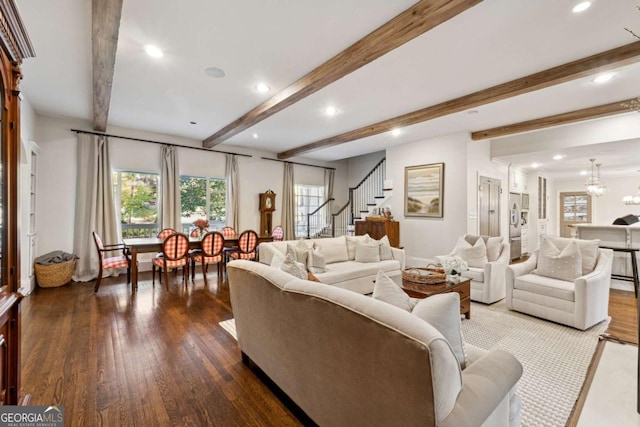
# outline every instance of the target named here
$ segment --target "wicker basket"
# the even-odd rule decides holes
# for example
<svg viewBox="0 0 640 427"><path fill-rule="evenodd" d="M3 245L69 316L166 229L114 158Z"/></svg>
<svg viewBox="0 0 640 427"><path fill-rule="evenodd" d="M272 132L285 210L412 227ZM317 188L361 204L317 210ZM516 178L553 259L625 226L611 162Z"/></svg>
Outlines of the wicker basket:
<svg viewBox="0 0 640 427"><path fill-rule="evenodd" d="M71 280L76 264L76 257L74 259L56 264L44 265L35 263L35 272L38 285L44 288L62 286L68 284Z"/></svg>
<svg viewBox="0 0 640 427"><path fill-rule="evenodd" d="M402 277L403 281L419 284L428 284L426 285L438 284L446 282L446 273L438 271L437 267L430 267L430 265L424 268L416 268L418 267L407 268L402 271Z"/></svg>

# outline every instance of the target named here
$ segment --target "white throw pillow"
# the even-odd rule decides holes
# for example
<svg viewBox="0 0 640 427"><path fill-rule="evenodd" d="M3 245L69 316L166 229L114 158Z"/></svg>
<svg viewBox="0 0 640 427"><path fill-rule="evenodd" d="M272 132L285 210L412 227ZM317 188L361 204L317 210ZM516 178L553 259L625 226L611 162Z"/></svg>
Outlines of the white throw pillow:
<svg viewBox="0 0 640 427"><path fill-rule="evenodd" d="M291 253L288 253L285 259L280 268L283 271L301 279L307 280L308 276L305 265L296 261Z"/></svg>
<svg viewBox="0 0 640 427"><path fill-rule="evenodd" d="M470 245L474 245L478 239L482 238L485 242L488 261L491 262L496 261L500 257L502 249L502 243L504 238L500 236L491 237L487 236L469 235L465 235L465 239Z"/></svg>
<svg viewBox="0 0 640 427"><path fill-rule="evenodd" d="M401 287L390 278L381 270L379 270L374 285L373 298L382 301L400 308L410 313L417 301L417 300L410 297L403 291Z"/></svg>
<svg viewBox="0 0 640 427"><path fill-rule="evenodd" d="M324 256L320 252L320 247L316 247L308 252L307 263L307 270L312 273L317 274L326 272L326 261Z"/></svg>
<svg viewBox="0 0 640 427"><path fill-rule="evenodd" d="M571 282L582 275L582 263L580 251L576 242L574 241L570 243L561 251L548 239L542 239L535 274L560 280Z"/></svg>
<svg viewBox="0 0 640 427"><path fill-rule="evenodd" d="M472 246L462 235L458 240L455 250L455 254L459 256L466 261L469 267L483 268L488 261L486 247L484 240L480 238L476 240L475 244Z"/></svg>
<svg viewBox="0 0 640 427"><path fill-rule="evenodd" d="M349 260L345 236L340 236L340 237L320 239L315 240L316 245L320 247L321 251L325 258L327 264L338 262L348 261Z"/></svg>
<svg viewBox="0 0 640 427"><path fill-rule="evenodd" d="M455 292L436 295L419 301L413 309L412 314L429 323L441 333L450 344L456 357L460 364L461 369L465 369L466 363L466 354L463 335L461 329L460 308L460 301L459 294Z"/></svg>
<svg viewBox="0 0 640 427"><path fill-rule="evenodd" d="M274 251L274 253L271 260L270 266L277 268L281 268L281 267L285 260L285 255L278 251Z"/></svg>
<svg viewBox="0 0 640 427"><path fill-rule="evenodd" d="M372 241L368 243L358 240L356 244L355 262L370 263L379 262L380 260L379 245L377 241Z"/></svg>
<svg viewBox="0 0 640 427"><path fill-rule="evenodd" d="M387 235L378 240L379 246L380 260L392 260L393 258L393 254L391 248L391 246Z"/></svg>
<svg viewBox="0 0 640 427"><path fill-rule="evenodd" d="M348 256L348 260L355 260L356 241L361 240L367 242L372 238L367 234L357 236L345 236L347 246Z"/></svg>
<svg viewBox="0 0 640 427"><path fill-rule="evenodd" d="M549 240L555 246L562 251L569 243L574 242L577 244L582 258L582 276L590 273L594 270L597 263L599 250L600 241L599 239L591 240L587 240L567 238L556 236L544 236L544 238Z"/></svg>

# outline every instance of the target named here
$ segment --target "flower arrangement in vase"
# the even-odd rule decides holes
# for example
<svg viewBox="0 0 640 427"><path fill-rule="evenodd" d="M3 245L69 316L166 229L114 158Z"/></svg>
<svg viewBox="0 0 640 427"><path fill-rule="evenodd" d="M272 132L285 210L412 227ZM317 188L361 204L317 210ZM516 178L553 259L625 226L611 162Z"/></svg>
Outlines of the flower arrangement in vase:
<svg viewBox="0 0 640 427"><path fill-rule="evenodd" d="M210 224L208 219L205 219L201 218L194 221L193 224L198 230L199 234L199 237L203 237Z"/></svg>
<svg viewBox="0 0 640 427"><path fill-rule="evenodd" d="M449 279L449 277L455 281L459 281L461 273L468 270L468 264L459 256L455 255L450 257L441 257L441 263L443 268Z"/></svg>

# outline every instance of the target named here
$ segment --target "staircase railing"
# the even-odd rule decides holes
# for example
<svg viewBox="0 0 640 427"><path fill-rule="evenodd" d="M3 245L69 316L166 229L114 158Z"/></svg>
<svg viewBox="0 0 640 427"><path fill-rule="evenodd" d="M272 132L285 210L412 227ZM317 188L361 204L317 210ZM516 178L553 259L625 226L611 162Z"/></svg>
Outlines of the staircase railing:
<svg viewBox="0 0 640 427"><path fill-rule="evenodd" d="M331 235L331 230L327 230L331 225L332 204L335 199L330 198L312 212L307 214L307 238L316 237L326 233Z"/></svg>
<svg viewBox="0 0 640 427"><path fill-rule="evenodd" d="M349 230L348 229L350 218L351 211L350 210L351 203L347 202L338 212L332 215L331 232L332 237L347 235Z"/></svg>
<svg viewBox="0 0 640 427"><path fill-rule="evenodd" d="M351 207L351 213L350 224L354 224L354 221L361 219L362 215L368 212L370 206L375 206L375 198L384 198L384 181L386 174L386 158L383 158L356 186L349 189L349 200Z"/></svg>

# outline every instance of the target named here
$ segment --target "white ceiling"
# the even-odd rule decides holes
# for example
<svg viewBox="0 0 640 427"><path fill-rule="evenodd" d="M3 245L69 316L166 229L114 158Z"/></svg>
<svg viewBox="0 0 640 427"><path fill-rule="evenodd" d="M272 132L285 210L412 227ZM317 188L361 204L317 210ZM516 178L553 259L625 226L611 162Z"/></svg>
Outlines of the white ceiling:
<svg viewBox="0 0 640 427"><path fill-rule="evenodd" d="M321 2L309 0L232 1L191 0L187 3L164 0L125 0L122 14L109 124L202 140L284 88L416 2L407 0L326 0ZM224 146L243 146L277 153L588 56L636 41L623 27L640 29L640 17L635 0L597 0L584 14L571 13L575 0L485 0L480 4L227 141ZM16 0L38 55L23 64L23 91L38 113L91 120L91 13L89 0ZM398 138L384 134L306 154L308 158L335 160L376 151L395 145L454 133L475 131L612 102L640 95L640 64L620 68L612 82L600 86L585 78L477 108L478 114L458 113L406 128ZM166 54L157 61L143 53L144 44L157 44ZM215 80L202 71L212 66L223 68L227 77ZM252 89L258 81L265 81L273 88L269 94L258 94ZM328 105L335 105L341 112L332 118L321 112Z"/></svg>

